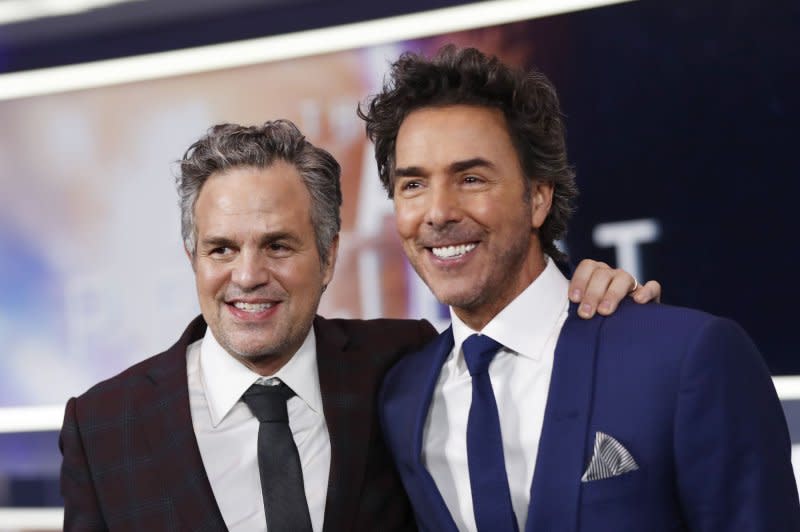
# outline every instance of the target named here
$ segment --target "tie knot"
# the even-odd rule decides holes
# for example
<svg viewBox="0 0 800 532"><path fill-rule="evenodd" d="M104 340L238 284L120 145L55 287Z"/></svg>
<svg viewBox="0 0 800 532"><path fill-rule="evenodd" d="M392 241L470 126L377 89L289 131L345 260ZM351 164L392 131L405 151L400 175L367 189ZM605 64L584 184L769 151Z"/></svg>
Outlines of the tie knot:
<svg viewBox="0 0 800 532"><path fill-rule="evenodd" d="M242 398L256 418L261 422L288 422L287 400L296 394L285 384L282 382L277 385L268 385L254 384L249 387L247 391L243 394Z"/></svg>
<svg viewBox="0 0 800 532"><path fill-rule="evenodd" d="M486 335L473 334L464 341L462 347L464 356L469 372L472 376L484 373L488 370L489 365L496 354L503 346L498 342Z"/></svg>

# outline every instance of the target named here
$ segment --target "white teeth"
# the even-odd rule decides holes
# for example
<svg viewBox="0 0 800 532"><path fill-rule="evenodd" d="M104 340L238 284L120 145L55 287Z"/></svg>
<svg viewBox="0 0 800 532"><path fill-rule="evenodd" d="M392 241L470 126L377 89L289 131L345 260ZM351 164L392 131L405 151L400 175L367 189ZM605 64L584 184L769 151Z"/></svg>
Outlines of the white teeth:
<svg viewBox="0 0 800 532"><path fill-rule="evenodd" d="M454 246L436 247L432 247L432 252L436 257L444 259L450 259L462 256L475 248L477 244L473 243L468 244L463 244Z"/></svg>
<svg viewBox="0 0 800 532"><path fill-rule="evenodd" d="M254 304L243 302L238 301L233 304L238 309L243 310L247 312L260 312L270 308L275 305L272 303L262 303Z"/></svg>

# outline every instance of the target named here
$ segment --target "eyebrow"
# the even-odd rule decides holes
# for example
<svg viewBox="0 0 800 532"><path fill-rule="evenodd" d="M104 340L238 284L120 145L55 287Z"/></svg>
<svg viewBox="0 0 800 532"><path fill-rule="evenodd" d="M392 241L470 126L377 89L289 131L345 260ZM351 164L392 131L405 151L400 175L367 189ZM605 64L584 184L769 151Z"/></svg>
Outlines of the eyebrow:
<svg viewBox="0 0 800 532"><path fill-rule="evenodd" d="M264 234L260 239L260 244L265 244L281 240L292 242L298 241L297 236L291 232L287 231L275 231ZM222 236L217 236L211 235L201 240L200 245L207 247L233 247L238 245L235 240Z"/></svg>
<svg viewBox="0 0 800 532"><path fill-rule="evenodd" d="M453 162L449 167L450 173L456 173L478 167L494 169L495 165L491 162L480 157L476 157L471 159Z"/></svg>
<svg viewBox="0 0 800 532"><path fill-rule="evenodd" d="M395 177L407 177L422 176L427 174L421 167L414 166L409 167L396 168L394 173Z"/></svg>
<svg viewBox="0 0 800 532"><path fill-rule="evenodd" d="M448 166L449 173L456 173L479 167L493 169L497 167L492 162L480 157L476 157L470 159L459 161L455 161ZM395 177L406 177L427 176L428 172L422 167L414 166L408 167L395 168Z"/></svg>
<svg viewBox="0 0 800 532"><path fill-rule="evenodd" d="M297 243L301 242L296 233L289 231L274 231L266 234L260 239L262 244L267 244L278 241L285 241L291 243Z"/></svg>
<svg viewBox="0 0 800 532"><path fill-rule="evenodd" d="M211 236L200 240L199 245L210 248L213 247L229 247L235 244L231 239L219 236Z"/></svg>

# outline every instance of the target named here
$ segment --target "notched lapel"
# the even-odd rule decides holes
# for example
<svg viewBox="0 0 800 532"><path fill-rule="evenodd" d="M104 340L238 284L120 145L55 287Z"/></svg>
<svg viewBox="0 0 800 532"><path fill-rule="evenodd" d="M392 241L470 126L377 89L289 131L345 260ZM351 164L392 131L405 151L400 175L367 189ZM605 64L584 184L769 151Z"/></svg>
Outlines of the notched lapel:
<svg viewBox="0 0 800 532"><path fill-rule="evenodd" d="M351 529L357 508L357 498L352 496L352 487L361 485L363 481L369 436L373 429L372 425L373 403L365 404L364 395L354 390L375 389L374 375L370 372L362 372L358 370L359 365L365 363L370 354L357 349L347 349L348 338L343 331L318 316L314 323L317 348L317 359L323 408L331 445L331 460L323 530L327 531Z"/></svg>
<svg viewBox="0 0 800 532"><path fill-rule="evenodd" d="M588 320L579 319L576 313L577 305L570 304L568 317L562 329L556 347L553 368L533 479L526 531L547 530L572 531L578 528L580 481L585 466L584 461L592 398L598 335L603 318L598 317Z"/></svg>
<svg viewBox="0 0 800 532"><path fill-rule="evenodd" d="M199 318L192 322L180 340L165 353L163 361L149 372L150 381L143 384L136 397L137 408L145 419L144 430L151 450L152 468L157 474L153 488L155 492L163 489L177 510L183 529L196 530L226 530L225 524L215 500L202 460L192 424L189 400L186 361L186 350L189 344L203 335L205 323Z"/></svg>
<svg viewBox="0 0 800 532"><path fill-rule="evenodd" d="M425 348L421 358L426 365L420 373L420 379L424 386L422 393L416 395L421 399L415 406L415 418L411 451L410 463L414 464L424 494L425 514L435 521L435 530L457 532L457 527L432 477L422 462L422 457L424 429L436 386L443 366L454 345L452 326L440 335ZM419 500L414 502L419 505Z"/></svg>

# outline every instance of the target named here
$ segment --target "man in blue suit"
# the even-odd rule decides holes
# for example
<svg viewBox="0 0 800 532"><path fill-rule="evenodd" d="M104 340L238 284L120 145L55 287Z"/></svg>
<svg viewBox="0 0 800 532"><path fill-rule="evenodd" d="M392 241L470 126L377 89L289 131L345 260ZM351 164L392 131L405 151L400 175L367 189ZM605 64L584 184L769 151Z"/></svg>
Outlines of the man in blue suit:
<svg viewBox="0 0 800 532"><path fill-rule="evenodd" d="M693 310L657 305L623 305L614 315L581 321L566 296L567 280L556 265L565 258L554 244L565 232L576 190L573 171L567 160L560 109L554 88L541 73L517 71L474 49L446 48L432 59L406 53L393 65L389 82L360 115L366 120L383 183L395 205L397 228L410 262L440 301L451 306L452 327L419 352L404 357L388 374L381 389L379 410L384 433L422 530L539 531L800 531L800 506L790 461L790 442L780 404L756 347L735 323Z"/></svg>

